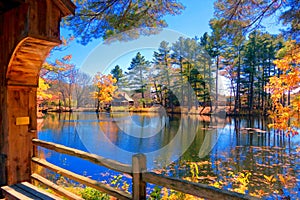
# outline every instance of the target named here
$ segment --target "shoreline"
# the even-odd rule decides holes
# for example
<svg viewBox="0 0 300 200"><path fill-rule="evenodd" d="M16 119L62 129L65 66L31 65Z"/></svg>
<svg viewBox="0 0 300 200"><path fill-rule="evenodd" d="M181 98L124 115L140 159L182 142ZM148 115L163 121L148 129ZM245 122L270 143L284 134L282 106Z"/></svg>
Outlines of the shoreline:
<svg viewBox="0 0 300 200"><path fill-rule="evenodd" d="M113 106L112 111L100 111L100 113L119 112L145 113L148 112L156 113L161 112L165 112L169 114L183 114L190 115L211 116L221 116L236 117L257 116L263 116L267 117L269 115L262 112L255 110L251 113L246 112L240 113L236 113L236 114L227 106L220 106L217 108L213 108L212 112L210 108L211 107L204 107L192 108L189 110L185 107L177 107L172 110L171 108L164 109L164 108L156 106L153 107L144 108L132 107L131 108L125 107L114 107ZM50 113L61 113L70 112L68 113L75 112L96 112L96 108L75 108L70 110L48 109L41 109L38 113L38 118L44 117L43 116L43 115L49 112Z"/></svg>

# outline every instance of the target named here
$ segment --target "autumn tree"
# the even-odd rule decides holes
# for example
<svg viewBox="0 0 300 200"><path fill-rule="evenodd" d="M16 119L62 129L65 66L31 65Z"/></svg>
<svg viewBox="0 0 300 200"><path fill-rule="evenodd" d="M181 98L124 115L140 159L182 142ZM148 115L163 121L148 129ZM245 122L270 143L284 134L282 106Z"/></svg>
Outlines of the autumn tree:
<svg viewBox="0 0 300 200"><path fill-rule="evenodd" d="M72 57L71 55L67 55L62 58L58 59L56 59L54 63L45 65L52 68L51 70L47 69L48 73L44 76L47 80L51 81L52 86L51 89L52 92L57 94L59 98L59 108L61 111L62 107L62 102L65 107L69 107L69 110L71 110L72 102L72 96L73 88L75 80L75 77L78 70L75 66L71 61Z"/></svg>
<svg viewBox="0 0 300 200"><path fill-rule="evenodd" d="M284 132L289 135L289 134L293 135L298 134L297 128L300 128L299 118L300 120L300 100L299 96L300 80L300 49L298 45L293 41L288 41L285 45L285 47L279 51L279 56L280 58L273 62L277 65L276 66L281 72L279 76L274 76L270 78L270 82L267 89L270 89L272 102L275 109L272 111L270 111L270 115L274 122L268 126ZM293 94L293 99L289 100L292 102L287 102L287 95L292 92Z"/></svg>
<svg viewBox="0 0 300 200"><path fill-rule="evenodd" d="M75 80L74 80L78 70L71 60L72 59L72 55L68 55L61 58L58 58L54 60L54 61L50 59L42 65L42 68L40 73L40 77L47 81L50 85L49 92L51 92L55 98L56 95L58 99L59 108L60 110L62 109L62 105L66 107L67 106L71 111L72 101L72 94Z"/></svg>
<svg viewBox="0 0 300 200"><path fill-rule="evenodd" d="M101 110L101 106L103 106L103 104L109 104L113 99L113 95L117 87L115 86L116 80L112 75L105 75L99 72L94 76L93 83L95 87L95 92L93 92L93 98L95 98L97 102L97 107L96 112L98 112Z"/></svg>
<svg viewBox="0 0 300 200"><path fill-rule="evenodd" d="M91 100L90 102L91 96L90 98L90 93L93 92L92 87L92 77L88 74L85 73L81 71L77 71L79 72L75 74L74 81L73 95L73 99L76 100L76 106L77 108L82 107L87 105L91 105Z"/></svg>
<svg viewBox="0 0 300 200"><path fill-rule="evenodd" d="M39 86L37 90L37 103L39 104L46 101L52 97L52 96L48 91L48 90L50 87L50 86L44 79L40 77L39 80Z"/></svg>

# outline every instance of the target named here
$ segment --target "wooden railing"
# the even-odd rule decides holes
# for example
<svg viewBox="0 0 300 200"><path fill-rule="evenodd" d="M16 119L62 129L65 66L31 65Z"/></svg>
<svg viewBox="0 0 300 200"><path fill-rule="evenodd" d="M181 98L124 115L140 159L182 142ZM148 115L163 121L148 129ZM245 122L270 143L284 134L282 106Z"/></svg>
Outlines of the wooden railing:
<svg viewBox="0 0 300 200"><path fill-rule="evenodd" d="M38 165L85 185L106 193L119 199L129 200L127 199L141 200L146 199L146 184L150 183L172 189L184 193L207 199L217 199L236 200L240 199L251 200L259 199L251 196L223 190L203 184L195 183L175 178L173 178L146 171L146 159L145 155L141 154L134 155L132 159L132 165L125 164L93 154L58 144L44 141L37 139L33 139L33 144L42 147L61 153L81 158L94 163L98 165L106 167L115 171L127 174L132 177L132 195L102 183L72 172L47 162L44 158L33 157L32 162ZM32 174L32 178L49 187L58 193L70 199L81 199L67 192L66 192L56 185L48 180L35 173Z"/></svg>

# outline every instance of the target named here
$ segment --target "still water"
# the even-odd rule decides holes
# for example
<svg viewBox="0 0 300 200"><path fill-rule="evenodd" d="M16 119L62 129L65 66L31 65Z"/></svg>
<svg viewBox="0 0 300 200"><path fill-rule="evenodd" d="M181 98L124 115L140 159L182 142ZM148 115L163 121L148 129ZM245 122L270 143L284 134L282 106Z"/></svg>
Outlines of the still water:
<svg viewBox="0 0 300 200"><path fill-rule="evenodd" d="M111 114L105 113L79 112L77 113L60 113L49 114L45 117L38 135L39 139L57 143L92 153L124 163L131 164L132 155L143 152L147 157L147 169L155 172L192 181L213 185L222 188L250 194L270 199L281 199L285 198L300 199L300 136L288 137L267 128L268 120L263 118L246 118L234 119L222 117L175 115L162 115L158 113L115 113ZM48 161L69 170L89 177L101 181L116 173L105 168L74 157L42 149L39 150Z"/></svg>

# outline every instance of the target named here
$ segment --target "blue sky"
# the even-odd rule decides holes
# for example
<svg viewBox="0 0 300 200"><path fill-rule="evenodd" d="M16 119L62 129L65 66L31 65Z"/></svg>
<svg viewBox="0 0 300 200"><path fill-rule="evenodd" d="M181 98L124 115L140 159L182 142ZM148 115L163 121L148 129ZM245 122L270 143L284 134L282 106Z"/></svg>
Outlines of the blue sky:
<svg viewBox="0 0 300 200"><path fill-rule="evenodd" d="M94 40L85 46L73 41L65 51L61 52L53 52L51 58L52 59L69 54L73 54L72 62L83 71L92 75L99 71L106 74L110 72L113 67L118 64L125 70L129 67L130 61L139 50L148 60L152 59L153 52L157 49L161 41L165 40L171 43L175 42L180 36L189 37L201 36L206 32L210 32L209 21L213 16L214 9L213 8L213 0L180 0L186 7L181 15L173 16L166 16L165 18L168 24L168 28L161 32L161 34L149 36L143 36L136 40L128 42L115 42L108 45L103 43L101 39ZM267 26L274 26L267 29L273 33L277 27L272 24L267 24ZM63 29L61 33L63 35L71 34L68 31Z"/></svg>
<svg viewBox="0 0 300 200"><path fill-rule="evenodd" d="M173 16L166 16L165 18L168 24L168 28L160 34L151 36L142 36L140 39L128 42L117 42L107 45L103 44L103 40L94 40L85 46L73 41L65 51L61 52L57 52L53 51L51 58L72 54L72 62L82 69L83 71L92 75L98 71L101 71L105 73L109 73L112 67L118 64L124 69L128 68L132 57L140 50L147 59L151 59L153 52L159 45L159 44L163 39L171 43L175 41L181 36L188 37L201 36L206 32L210 32L209 21L213 16L213 0L182 0L182 2L186 7L181 15ZM63 29L61 32L62 35L69 35L68 31Z"/></svg>

